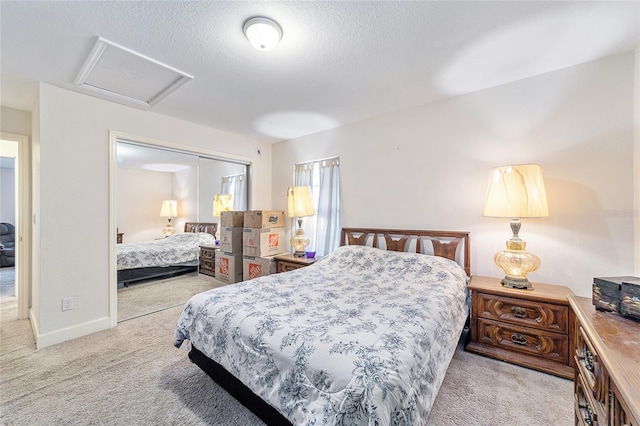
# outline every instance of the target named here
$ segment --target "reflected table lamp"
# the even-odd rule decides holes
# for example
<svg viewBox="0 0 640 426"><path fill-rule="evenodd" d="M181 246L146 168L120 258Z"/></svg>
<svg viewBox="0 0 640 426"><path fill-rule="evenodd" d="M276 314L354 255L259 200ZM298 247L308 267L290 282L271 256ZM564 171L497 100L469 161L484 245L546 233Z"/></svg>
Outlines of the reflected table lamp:
<svg viewBox="0 0 640 426"><path fill-rule="evenodd" d="M223 211L232 211L232 194L215 194L213 201L213 217L220 217ZM213 236L217 239L217 235ZM216 229L216 234L219 232Z"/></svg>
<svg viewBox="0 0 640 426"><path fill-rule="evenodd" d="M295 233L290 239L290 243L294 250L294 257L304 257L306 248L310 242L309 238L305 236L302 227L302 218L315 215L315 210L311 194L311 190L309 186L298 186L296 187L289 187L287 196L288 206L288 217L297 219L298 227L295 231Z"/></svg>
<svg viewBox="0 0 640 426"><path fill-rule="evenodd" d="M162 230L162 231L165 236L170 236L175 233L175 229L171 223L171 219L177 216L177 200L163 200L161 209L160 216L168 218L168 222Z"/></svg>
<svg viewBox="0 0 640 426"><path fill-rule="evenodd" d="M536 164L526 164L522 165L504 166L493 168L490 172L490 179L487 191L483 215L487 217L511 218L512 238L506 241L506 250L497 253L494 257L495 264L505 272L505 276L501 282L505 287L532 290L531 284L527 278L527 274L538 269L541 263L539 258L535 255L526 251L526 242L519 238L519 233L521 225L520 218L541 218L548 217L548 208L541 167Z"/></svg>

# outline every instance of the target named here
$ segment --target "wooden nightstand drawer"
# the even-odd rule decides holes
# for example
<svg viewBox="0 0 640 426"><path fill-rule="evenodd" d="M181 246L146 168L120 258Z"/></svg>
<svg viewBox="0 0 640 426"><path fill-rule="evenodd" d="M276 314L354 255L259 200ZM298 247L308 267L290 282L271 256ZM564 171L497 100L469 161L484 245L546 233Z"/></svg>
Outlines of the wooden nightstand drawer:
<svg viewBox="0 0 640 426"><path fill-rule="evenodd" d="M215 259L215 250L207 249L202 249L201 252L201 258L204 259Z"/></svg>
<svg viewBox="0 0 640 426"><path fill-rule="evenodd" d="M568 336L544 331L526 327L522 327L493 321L483 320L478 320L478 328L479 342L496 346L550 360L563 363L568 363L569 357L569 345Z"/></svg>
<svg viewBox="0 0 640 426"><path fill-rule="evenodd" d="M215 260L211 260L201 259L201 268L204 269L208 270L215 271Z"/></svg>
<svg viewBox="0 0 640 426"><path fill-rule="evenodd" d="M502 287L499 279L486 277L473 276L468 287L472 294L470 340L465 347L468 351L492 357L566 378L573 378L573 355L570 351L571 333L568 296L573 293L567 287L548 284L534 283L532 291Z"/></svg>
<svg viewBox="0 0 640 426"><path fill-rule="evenodd" d="M304 267L306 265L302 265L299 263L295 263L283 261L277 261L277 271L278 273L291 271L294 270Z"/></svg>
<svg viewBox="0 0 640 426"><path fill-rule="evenodd" d="M200 248L200 273L211 276L215 276L215 263L216 251L219 249L215 246L201 245Z"/></svg>
<svg viewBox="0 0 640 426"><path fill-rule="evenodd" d="M291 254L282 254L275 256L276 264L276 269L277 273L286 272L294 270L308 266L314 263L318 259L314 258L304 258L306 257L299 258L295 257Z"/></svg>
<svg viewBox="0 0 640 426"><path fill-rule="evenodd" d="M566 334L568 331L568 322L569 310L568 306L562 306L506 297L480 293L478 296L478 317L499 321L503 321L515 324L553 332Z"/></svg>

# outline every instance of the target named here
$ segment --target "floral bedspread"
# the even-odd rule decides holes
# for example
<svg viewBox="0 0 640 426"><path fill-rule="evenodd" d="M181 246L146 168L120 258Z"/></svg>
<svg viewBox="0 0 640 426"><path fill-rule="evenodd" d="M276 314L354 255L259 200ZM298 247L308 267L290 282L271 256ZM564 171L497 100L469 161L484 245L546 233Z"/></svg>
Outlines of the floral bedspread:
<svg viewBox="0 0 640 426"><path fill-rule="evenodd" d="M467 314L466 295L468 278L462 268L448 259L420 254L392 252L361 246L344 246L308 267L214 289L194 296L187 303L178 321L174 344L179 348L186 338L199 350L221 365L296 425L420 425L425 423L459 339Z"/></svg>
<svg viewBox="0 0 640 426"><path fill-rule="evenodd" d="M118 244L117 246L117 270L121 270L148 267L160 267L173 265L177 265L197 260L199 255L199 248L200 244L215 244L215 239L212 234L204 233L180 233L158 240Z"/></svg>

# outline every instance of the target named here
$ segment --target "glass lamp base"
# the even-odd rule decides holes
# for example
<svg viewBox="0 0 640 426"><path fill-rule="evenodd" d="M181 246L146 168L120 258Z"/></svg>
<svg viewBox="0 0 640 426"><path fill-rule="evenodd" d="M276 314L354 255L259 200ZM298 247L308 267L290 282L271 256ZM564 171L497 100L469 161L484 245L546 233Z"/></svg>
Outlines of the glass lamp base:
<svg viewBox="0 0 640 426"><path fill-rule="evenodd" d="M519 278L511 278L506 276L501 280L501 284L505 287L510 288L519 289L534 290L531 284L526 277L523 279Z"/></svg>
<svg viewBox="0 0 640 426"><path fill-rule="evenodd" d="M295 234L295 235L291 237L290 242L291 245L294 249L294 257L305 257L305 248L310 244L310 239L304 235L304 232L302 228L297 228Z"/></svg>
<svg viewBox="0 0 640 426"><path fill-rule="evenodd" d="M541 263L539 258L535 255L525 250L526 245L525 241L512 239L507 241L507 250L498 253L494 256L494 260L497 266L505 272L505 276L501 282L505 287L512 288L533 290L533 287L526 277L528 273L532 272L538 269Z"/></svg>
<svg viewBox="0 0 640 426"><path fill-rule="evenodd" d="M163 235L167 236L171 236L172 235L175 233L175 229L171 223L168 223L162 230Z"/></svg>

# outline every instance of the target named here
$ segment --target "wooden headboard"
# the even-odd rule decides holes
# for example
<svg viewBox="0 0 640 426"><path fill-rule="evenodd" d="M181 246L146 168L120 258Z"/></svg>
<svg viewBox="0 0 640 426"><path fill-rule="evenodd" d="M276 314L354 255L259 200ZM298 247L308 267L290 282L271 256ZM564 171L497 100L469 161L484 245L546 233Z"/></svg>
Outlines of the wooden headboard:
<svg viewBox="0 0 640 426"><path fill-rule="evenodd" d="M184 233L194 233L203 232L211 234L215 237L216 231L217 231L218 223L212 223L190 222L185 222Z"/></svg>
<svg viewBox="0 0 640 426"><path fill-rule="evenodd" d="M464 268L465 272L470 276L470 232L446 231L381 229L367 228L342 228L340 245L365 245L388 250L437 255L454 261Z"/></svg>

